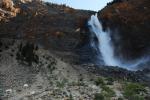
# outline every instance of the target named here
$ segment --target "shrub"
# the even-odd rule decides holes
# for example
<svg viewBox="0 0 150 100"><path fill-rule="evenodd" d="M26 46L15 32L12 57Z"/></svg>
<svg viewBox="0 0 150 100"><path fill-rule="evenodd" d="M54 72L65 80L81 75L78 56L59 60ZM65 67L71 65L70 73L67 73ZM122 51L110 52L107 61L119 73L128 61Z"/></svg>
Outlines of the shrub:
<svg viewBox="0 0 150 100"><path fill-rule="evenodd" d="M98 77L95 81L95 83L97 86L101 85L99 86L105 85L105 83L103 79L99 77L99 79Z"/></svg>
<svg viewBox="0 0 150 100"><path fill-rule="evenodd" d="M35 48L35 45L31 43L27 43L23 46L24 45L20 44L18 49L19 49L16 55L17 56L17 60L25 61L26 62L30 65L32 65L33 62L38 63L39 63L39 58L35 53L35 52L37 48L36 46Z"/></svg>
<svg viewBox="0 0 150 100"><path fill-rule="evenodd" d="M69 100L74 100L72 94L69 95Z"/></svg>
<svg viewBox="0 0 150 100"><path fill-rule="evenodd" d="M102 94L98 93L97 92L94 96L94 100L104 100L104 96Z"/></svg>
<svg viewBox="0 0 150 100"><path fill-rule="evenodd" d="M57 87L62 88L64 88L65 84L69 81L66 79L62 79L64 80L58 81L56 82L57 86Z"/></svg>
<svg viewBox="0 0 150 100"><path fill-rule="evenodd" d="M50 71L51 75L52 73L55 69L56 69L54 65L53 64L49 64L47 67Z"/></svg>
<svg viewBox="0 0 150 100"><path fill-rule="evenodd" d="M123 100L123 98L119 97L118 100Z"/></svg>
<svg viewBox="0 0 150 100"><path fill-rule="evenodd" d="M113 85L114 79L110 77L109 77L105 80L107 80L107 85Z"/></svg>
<svg viewBox="0 0 150 100"><path fill-rule="evenodd" d="M125 87L124 88L124 95L127 99L132 100L144 100L143 94L141 93L146 93L147 92L143 85L136 83L127 83Z"/></svg>
<svg viewBox="0 0 150 100"><path fill-rule="evenodd" d="M97 86L101 86L102 90L103 97L104 95L107 99L107 97L111 97L115 96L115 92L113 90L106 86L106 85L103 79L99 77L99 79L98 77L95 81L95 83Z"/></svg>
<svg viewBox="0 0 150 100"><path fill-rule="evenodd" d="M104 85L103 87L102 85L102 92L105 97L111 97L115 96L115 92L111 89L108 87Z"/></svg>

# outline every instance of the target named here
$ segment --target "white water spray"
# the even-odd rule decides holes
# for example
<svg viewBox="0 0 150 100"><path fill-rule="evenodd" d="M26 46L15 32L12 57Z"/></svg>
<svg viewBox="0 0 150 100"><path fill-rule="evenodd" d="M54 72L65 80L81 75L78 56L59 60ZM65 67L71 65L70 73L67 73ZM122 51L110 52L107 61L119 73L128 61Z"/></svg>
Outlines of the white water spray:
<svg viewBox="0 0 150 100"><path fill-rule="evenodd" d="M96 15L92 15L90 21L88 23L91 27L91 29L95 34L98 39L98 44L99 42L98 46L105 64L109 66L120 66L120 62L115 58L114 53L114 49L111 43L111 39L109 35L109 32L104 32L102 28L102 26L97 17L97 13Z"/></svg>
<svg viewBox="0 0 150 100"><path fill-rule="evenodd" d="M146 62L147 61L144 57L136 60L132 62L124 63L122 63L122 61L116 58L114 53L114 49L111 39L109 30L105 32L104 32L101 24L97 17L97 13L96 15L92 15L91 18L88 23L91 26L90 30L91 28L91 30L96 36L98 40L98 47L100 52L102 56L103 62L104 60L105 65L110 66L116 66L125 68L131 70L137 70L136 67L141 64Z"/></svg>

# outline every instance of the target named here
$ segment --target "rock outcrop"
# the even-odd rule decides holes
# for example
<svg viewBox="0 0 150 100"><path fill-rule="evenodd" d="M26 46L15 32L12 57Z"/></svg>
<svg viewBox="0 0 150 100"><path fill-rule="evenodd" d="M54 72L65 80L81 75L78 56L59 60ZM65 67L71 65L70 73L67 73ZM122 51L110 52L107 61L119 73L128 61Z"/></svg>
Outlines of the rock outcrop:
<svg viewBox="0 0 150 100"><path fill-rule="evenodd" d="M2 0L0 3L0 20L4 20L3 19L5 20L9 18L14 17L20 12L20 8L16 7L15 6L14 1L10 0Z"/></svg>

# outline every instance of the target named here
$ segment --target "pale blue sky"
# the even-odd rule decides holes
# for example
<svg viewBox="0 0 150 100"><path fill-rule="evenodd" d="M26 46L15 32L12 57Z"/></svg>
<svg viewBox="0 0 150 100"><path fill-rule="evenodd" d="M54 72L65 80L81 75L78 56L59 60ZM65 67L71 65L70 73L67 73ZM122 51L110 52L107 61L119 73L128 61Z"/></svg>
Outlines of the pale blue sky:
<svg viewBox="0 0 150 100"><path fill-rule="evenodd" d="M69 5L69 6L77 9L81 9L92 10L97 11L103 8L108 2L113 1L111 0L44 0L42 1L52 2L60 4L64 4Z"/></svg>

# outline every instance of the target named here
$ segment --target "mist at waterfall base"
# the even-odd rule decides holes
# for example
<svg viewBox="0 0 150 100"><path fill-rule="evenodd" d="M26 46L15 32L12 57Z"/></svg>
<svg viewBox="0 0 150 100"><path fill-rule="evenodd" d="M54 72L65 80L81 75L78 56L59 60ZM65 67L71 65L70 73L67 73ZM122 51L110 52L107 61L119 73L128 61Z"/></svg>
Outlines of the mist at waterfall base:
<svg viewBox="0 0 150 100"><path fill-rule="evenodd" d="M97 16L97 13L96 15L92 15L90 21L89 19L88 23L91 33L93 33L94 37L95 35L97 39L97 43L96 44L94 40L92 40L90 44L93 49L94 47L96 51L100 53L98 53L99 58L97 59L99 59L103 58L102 59L104 63L104 65L109 66L115 66L123 68L130 70L138 70L139 65L146 63L149 60L145 57L144 57L137 59L133 61L125 61L122 57L122 59L116 56L114 52L115 48L115 46L113 46L113 41L111 39L110 35L110 31L108 28L107 31L103 31L103 28L100 21L99 20Z"/></svg>

